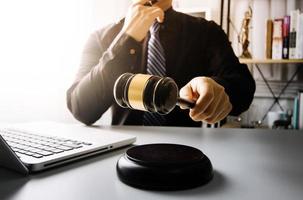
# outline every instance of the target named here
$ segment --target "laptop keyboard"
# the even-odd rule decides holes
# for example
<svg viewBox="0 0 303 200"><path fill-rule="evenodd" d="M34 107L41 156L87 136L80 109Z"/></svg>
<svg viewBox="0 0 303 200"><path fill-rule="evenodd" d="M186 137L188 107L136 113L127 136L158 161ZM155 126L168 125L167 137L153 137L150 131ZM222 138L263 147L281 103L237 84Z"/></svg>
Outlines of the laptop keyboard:
<svg viewBox="0 0 303 200"><path fill-rule="evenodd" d="M26 132L18 130L7 129L5 130L0 130L0 134L3 138L17 155L18 157L22 157L24 155L36 158L41 158L52 155L57 154L75 149L82 148L82 147L92 145L91 143L80 141L73 140L65 138L51 136L39 135Z"/></svg>

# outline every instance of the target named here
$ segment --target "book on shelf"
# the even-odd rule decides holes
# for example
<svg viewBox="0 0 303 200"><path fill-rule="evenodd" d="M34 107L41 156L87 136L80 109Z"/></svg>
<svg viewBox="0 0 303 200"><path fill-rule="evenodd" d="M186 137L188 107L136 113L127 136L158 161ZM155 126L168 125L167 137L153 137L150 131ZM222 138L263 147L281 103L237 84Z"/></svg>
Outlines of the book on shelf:
<svg viewBox="0 0 303 200"><path fill-rule="evenodd" d="M302 130L303 130L303 91L300 91L298 95L299 107L298 112L299 110L298 115L298 121L299 129Z"/></svg>
<svg viewBox="0 0 303 200"><path fill-rule="evenodd" d="M297 38L298 32L297 34L298 19L300 15L300 11L298 10L292 10L290 14L291 19L290 26L290 30L289 47L289 58L292 59L296 59L297 57L297 46L296 41L297 43Z"/></svg>
<svg viewBox="0 0 303 200"><path fill-rule="evenodd" d="M296 59L303 59L303 13L301 13L298 17L297 25L297 29L296 46Z"/></svg>
<svg viewBox="0 0 303 200"><path fill-rule="evenodd" d="M303 130L303 91L299 91L297 95L294 99L293 113L292 120L292 125L294 129L298 129Z"/></svg>
<svg viewBox="0 0 303 200"><path fill-rule="evenodd" d="M290 23L290 16L285 16L283 20L283 28L282 33L283 39L283 43L282 58L284 59L288 59L289 57L289 39Z"/></svg>
<svg viewBox="0 0 303 200"><path fill-rule="evenodd" d="M299 106L299 102L298 97L295 97L294 100L293 110L292 123L293 129L298 129L299 127L298 122L299 122L298 118L299 116L298 112L299 114L299 108L298 110Z"/></svg>
<svg viewBox="0 0 303 200"><path fill-rule="evenodd" d="M267 20L266 35L266 57L267 59L271 59L272 57L272 42L273 26L273 21L270 19Z"/></svg>
<svg viewBox="0 0 303 200"><path fill-rule="evenodd" d="M284 19L274 19L273 23L273 27L272 44L272 59L282 59L283 40L283 20Z"/></svg>

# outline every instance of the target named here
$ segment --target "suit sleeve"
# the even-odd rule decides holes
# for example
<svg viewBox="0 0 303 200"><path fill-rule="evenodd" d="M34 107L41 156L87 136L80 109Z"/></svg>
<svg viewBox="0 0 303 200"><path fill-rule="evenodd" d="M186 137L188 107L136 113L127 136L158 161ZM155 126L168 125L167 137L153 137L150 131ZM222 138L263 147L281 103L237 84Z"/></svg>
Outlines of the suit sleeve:
<svg viewBox="0 0 303 200"><path fill-rule="evenodd" d="M226 35L222 29L217 25L213 22L210 22L208 36L209 38L207 48L207 55L209 62L209 72L211 77L218 83L223 86L230 99L233 108L230 114L236 116L240 114L248 109L253 99L255 91L255 82L253 78L246 65L240 64L238 59L235 55L228 39Z"/></svg>
<svg viewBox="0 0 303 200"><path fill-rule="evenodd" d="M96 33L92 34L86 44L82 54L81 64L74 82L67 92L67 105L70 111L76 119L87 125L92 124L99 119L102 115L114 102L113 93L113 88L115 80L122 74L126 72L132 72L138 62L140 51L142 51L141 44L125 34L118 34L109 46L105 44L109 42L107 37L112 37L112 34L106 34L104 29L100 34ZM103 35L110 35L108 36L101 36Z"/></svg>

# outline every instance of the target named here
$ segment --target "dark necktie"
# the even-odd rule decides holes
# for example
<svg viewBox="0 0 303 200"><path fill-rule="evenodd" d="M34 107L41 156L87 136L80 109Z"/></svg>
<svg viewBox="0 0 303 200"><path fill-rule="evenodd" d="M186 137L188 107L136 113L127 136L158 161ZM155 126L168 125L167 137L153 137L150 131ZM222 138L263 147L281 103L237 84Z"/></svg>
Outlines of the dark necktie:
<svg viewBox="0 0 303 200"><path fill-rule="evenodd" d="M162 77L164 77L166 73L165 66L165 56L163 47L161 44L159 35L160 25L158 22L155 22L150 29L150 38L148 42L147 61L147 73L149 74L156 75ZM158 126L164 125L165 123L165 117L162 115L155 113L151 113L145 112L143 118L143 125Z"/></svg>

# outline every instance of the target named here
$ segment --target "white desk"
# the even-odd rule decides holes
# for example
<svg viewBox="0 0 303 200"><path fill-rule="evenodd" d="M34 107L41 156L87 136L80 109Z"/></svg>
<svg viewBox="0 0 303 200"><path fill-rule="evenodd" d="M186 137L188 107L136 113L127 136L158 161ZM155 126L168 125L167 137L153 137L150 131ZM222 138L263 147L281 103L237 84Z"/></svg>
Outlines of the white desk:
<svg viewBox="0 0 303 200"><path fill-rule="evenodd" d="M270 130L218 129L184 128L159 128L127 127L113 127L124 132L129 132L137 136L137 144L166 142L171 143L179 143L193 146L202 150L211 159L215 172L214 179L208 184L202 187L189 190L173 192L160 192L139 190L128 186L119 181L116 174L116 162L120 156L126 149L122 149L80 161L40 173L24 177L4 169L0 169L0 199L43 200L65 199L80 200L99 200L130 199L134 200L189 199L216 199L220 200L224 199L239 200L273 199L277 200L281 199L302 200L303 194L303 132L274 131Z"/></svg>

